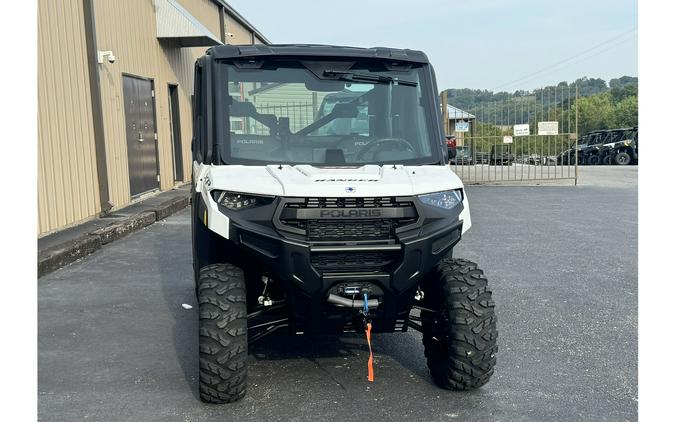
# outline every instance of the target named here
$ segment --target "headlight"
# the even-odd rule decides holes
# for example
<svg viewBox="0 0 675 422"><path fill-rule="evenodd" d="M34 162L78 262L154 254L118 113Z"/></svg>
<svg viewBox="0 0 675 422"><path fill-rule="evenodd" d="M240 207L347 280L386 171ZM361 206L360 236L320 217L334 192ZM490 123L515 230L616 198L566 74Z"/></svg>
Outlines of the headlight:
<svg viewBox="0 0 675 422"><path fill-rule="evenodd" d="M456 190L445 191L421 195L418 196L418 197L422 203L433 206L449 210L461 204L463 197L462 189L454 189Z"/></svg>
<svg viewBox="0 0 675 422"><path fill-rule="evenodd" d="M274 197L250 195L232 192L216 190L212 190L211 194L214 200L219 204L230 210L240 210L265 205L270 204L274 199Z"/></svg>

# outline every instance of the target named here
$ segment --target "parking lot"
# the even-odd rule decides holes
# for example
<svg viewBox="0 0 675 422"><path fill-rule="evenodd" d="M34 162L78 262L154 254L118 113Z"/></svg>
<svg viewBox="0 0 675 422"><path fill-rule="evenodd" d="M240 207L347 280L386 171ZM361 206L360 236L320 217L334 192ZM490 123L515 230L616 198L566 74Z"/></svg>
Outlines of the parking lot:
<svg viewBox="0 0 675 422"><path fill-rule="evenodd" d="M637 420L637 373L637 166L580 167L580 186L471 186L467 188L474 225L457 247L454 255L477 261L484 268L494 292L499 320L499 352L495 375L487 386L472 392L452 392L436 388L427 372L419 332L374 335L375 383L366 381L367 347L363 336L304 338L277 333L250 347L249 392L244 400L233 405L207 406L199 402L197 390L197 309L183 310L182 304L195 305L191 267L189 209L104 247L93 255L38 280L39 328L39 419L46 421L99 420L172 420L191 421L224 420L535 420Z"/></svg>

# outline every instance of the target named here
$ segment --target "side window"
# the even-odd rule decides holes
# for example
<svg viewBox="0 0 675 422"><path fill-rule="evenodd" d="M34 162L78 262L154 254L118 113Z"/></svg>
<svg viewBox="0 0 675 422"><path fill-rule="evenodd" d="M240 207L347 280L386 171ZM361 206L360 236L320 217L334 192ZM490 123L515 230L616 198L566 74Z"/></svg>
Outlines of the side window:
<svg viewBox="0 0 675 422"><path fill-rule="evenodd" d="M199 164L203 162L202 128L203 124L202 113L202 96L201 91L202 85L202 68L198 62L195 65L194 94L192 97L193 125L192 151L193 155L193 161L197 161Z"/></svg>

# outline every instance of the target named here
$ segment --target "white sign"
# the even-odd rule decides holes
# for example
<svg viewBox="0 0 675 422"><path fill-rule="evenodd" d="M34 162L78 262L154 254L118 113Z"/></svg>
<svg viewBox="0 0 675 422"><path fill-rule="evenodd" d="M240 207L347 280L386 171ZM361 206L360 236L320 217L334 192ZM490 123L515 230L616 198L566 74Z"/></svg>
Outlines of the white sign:
<svg viewBox="0 0 675 422"><path fill-rule="evenodd" d="M556 121L541 121L543 122L538 122L538 135L558 135L558 122Z"/></svg>
<svg viewBox="0 0 675 422"><path fill-rule="evenodd" d="M514 136L529 136L530 134L530 128L529 124L517 124L515 125L514 126Z"/></svg>
<svg viewBox="0 0 675 422"><path fill-rule="evenodd" d="M469 132L470 124L471 123L467 122L458 121L456 122L455 123L455 132Z"/></svg>
<svg viewBox="0 0 675 422"><path fill-rule="evenodd" d="M508 135L503 137L503 143L505 144L509 144L513 143L513 137Z"/></svg>

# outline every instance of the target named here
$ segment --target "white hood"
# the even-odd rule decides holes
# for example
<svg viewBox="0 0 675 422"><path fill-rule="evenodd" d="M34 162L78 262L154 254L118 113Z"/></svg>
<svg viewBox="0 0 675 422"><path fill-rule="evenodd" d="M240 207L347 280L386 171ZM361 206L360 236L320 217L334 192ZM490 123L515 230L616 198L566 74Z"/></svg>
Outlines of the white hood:
<svg viewBox="0 0 675 422"><path fill-rule="evenodd" d="M385 196L407 196L459 188L463 187L461 180L446 166L431 165L421 166L368 165L352 168L321 168L308 165L294 165L243 166L230 165L226 166L207 166L204 175L210 180L211 188L246 193L291 197L319 196L324 197L362 197Z"/></svg>

